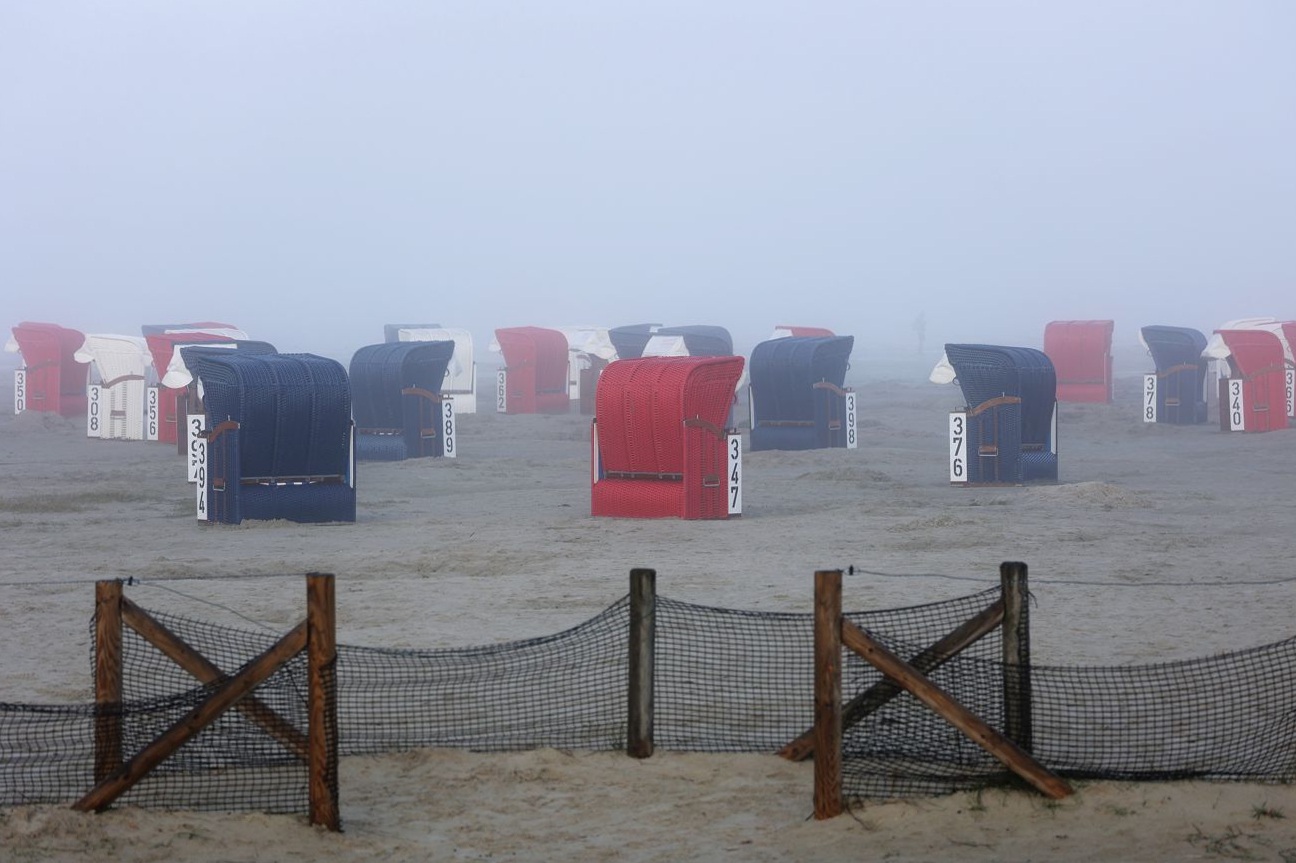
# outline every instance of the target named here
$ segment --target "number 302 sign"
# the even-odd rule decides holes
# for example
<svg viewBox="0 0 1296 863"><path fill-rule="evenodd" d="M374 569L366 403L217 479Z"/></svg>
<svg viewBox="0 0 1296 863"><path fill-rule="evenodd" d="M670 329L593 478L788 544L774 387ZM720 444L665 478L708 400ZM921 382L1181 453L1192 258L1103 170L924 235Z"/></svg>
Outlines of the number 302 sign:
<svg viewBox="0 0 1296 863"><path fill-rule="evenodd" d="M968 483L967 470L967 413L962 411L949 413L949 482L954 483Z"/></svg>

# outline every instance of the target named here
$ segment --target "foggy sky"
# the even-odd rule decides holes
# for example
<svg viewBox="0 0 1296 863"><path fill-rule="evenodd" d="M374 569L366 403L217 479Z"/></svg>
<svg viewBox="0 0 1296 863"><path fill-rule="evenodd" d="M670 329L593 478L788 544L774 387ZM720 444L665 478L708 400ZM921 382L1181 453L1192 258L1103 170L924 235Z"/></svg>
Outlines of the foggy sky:
<svg viewBox="0 0 1296 863"><path fill-rule="evenodd" d="M344 358L394 320L468 326L483 342L495 326L628 323L725 324L747 348L778 324L822 325L861 337L910 344L913 317L926 313L929 347L947 340L1039 343L1046 320L1116 317L1119 343L1150 322L1211 328L1232 317L1296 314L1296 4L1288 2L722 2L353 2L40 2L0 6L0 327L25 319L53 321L88 331L137 333L141 322L226 319L286 350L311 350Z"/></svg>

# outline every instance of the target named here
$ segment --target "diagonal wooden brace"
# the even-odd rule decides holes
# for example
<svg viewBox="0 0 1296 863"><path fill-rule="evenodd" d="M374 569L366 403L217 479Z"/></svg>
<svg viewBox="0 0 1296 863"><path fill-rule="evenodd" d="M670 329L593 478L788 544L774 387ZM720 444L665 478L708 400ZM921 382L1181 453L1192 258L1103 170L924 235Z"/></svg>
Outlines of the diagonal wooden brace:
<svg viewBox="0 0 1296 863"><path fill-rule="evenodd" d="M1003 736L941 689L911 665L889 651L844 617L841 623L842 643L890 678L1047 797L1060 800L1073 792L1069 784L1038 762L1029 754Z"/></svg>

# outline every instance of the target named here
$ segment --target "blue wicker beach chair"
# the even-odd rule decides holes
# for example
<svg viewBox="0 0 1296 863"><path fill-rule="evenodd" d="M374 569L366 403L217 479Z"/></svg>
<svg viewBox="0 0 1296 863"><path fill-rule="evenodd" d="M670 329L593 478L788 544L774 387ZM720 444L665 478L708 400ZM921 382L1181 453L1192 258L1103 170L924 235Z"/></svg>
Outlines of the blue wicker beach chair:
<svg viewBox="0 0 1296 863"><path fill-rule="evenodd" d="M1055 443L1056 377L1051 361L1043 352L1034 349L985 345L947 344L946 355L955 372L967 404L968 481L972 483L1011 483L1058 479L1058 461Z"/></svg>
<svg viewBox="0 0 1296 863"><path fill-rule="evenodd" d="M1143 340L1155 362L1157 379L1156 395L1157 421L1170 424L1185 425L1204 423L1208 420L1205 386L1207 371L1207 361L1202 355L1207 345L1207 337L1196 329L1158 325L1143 327L1141 331Z"/></svg>
<svg viewBox="0 0 1296 863"><path fill-rule="evenodd" d="M835 337L787 337L762 342L755 347L750 360L751 450L800 450L847 446L844 381L853 345L853 336Z"/></svg>
<svg viewBox="0 0 1296 863"><path fill-rule="evenodd" d="M701 325L692 326L664 327L658 329L651 335L661 337L678 336L683 338L689 356L733 356L733 344L731 335L724 327Z"/></svg>
<svg viewBox="0 0 1296 863"><path fill-rule="evenodd" d="M337 361L309 354L257 354L212 350L195 356L196 373L203 386L208 440L208 510L210 520L231 524L247 519L282 519L306 523L356 520L350 391L345 369Z"/></svg>
<svg viewBox="0 0 1296 863"><path fill-rule="evenodd" d="M359 349L351 359L350 372L353 411L356 424L356 455L359 460L397 461L409 458L444 455L444 435L440 433L443 399L441 390L455 347L454 341L407 341L370 345Z"/></svg>
<svg viewBox="0 0 1296 863"><path fill-rule="evenodd" d="M616 349L618 359L636 359L642 357L644 348L655 330L660 327L660 324L647 323L630 325L609 329L609 338Z"/></svg>

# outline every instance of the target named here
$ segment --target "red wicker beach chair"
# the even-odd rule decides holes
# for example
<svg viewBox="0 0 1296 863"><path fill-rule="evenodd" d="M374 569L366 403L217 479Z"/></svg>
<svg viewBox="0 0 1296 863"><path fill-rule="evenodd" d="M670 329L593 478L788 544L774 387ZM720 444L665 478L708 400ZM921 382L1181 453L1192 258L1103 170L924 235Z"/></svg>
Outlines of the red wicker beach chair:
<svg viewBox="0 0 1296 863"><path fill-rule="evenodd" d="M653 357L613 362L604 372L598 387L593 443L594 464L591 513L596 516L652 518L726 519L729 512L729 485L727 481L727 435L723 426L745 361L739 357Z"/></svg>

